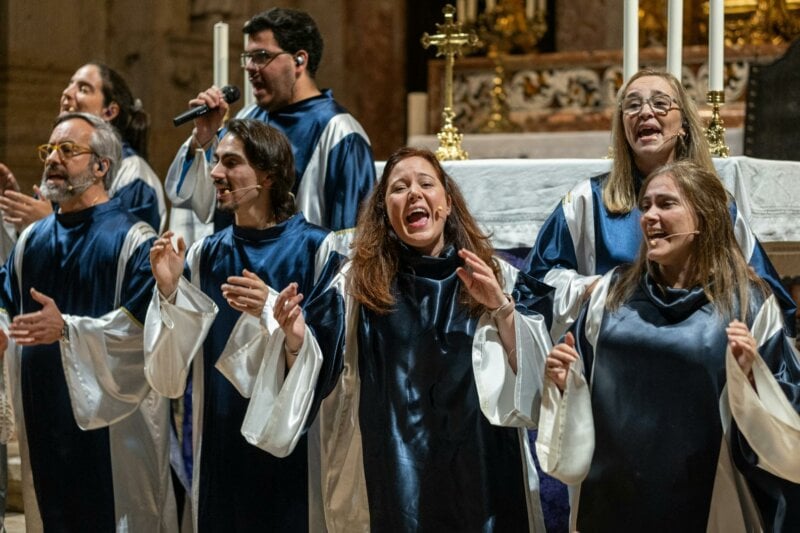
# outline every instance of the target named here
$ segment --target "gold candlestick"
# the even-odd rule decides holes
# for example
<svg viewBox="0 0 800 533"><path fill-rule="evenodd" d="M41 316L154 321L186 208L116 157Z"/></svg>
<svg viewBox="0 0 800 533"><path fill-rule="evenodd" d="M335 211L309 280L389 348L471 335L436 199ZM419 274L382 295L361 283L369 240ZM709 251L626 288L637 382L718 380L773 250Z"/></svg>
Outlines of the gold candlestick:
<svg viewBox="0 0 800 533"><path fill-rule="evenodd" d="M420 41L425 49L432 45L437 47L437 57L445 55L445 105L442 115L444 123L437 136L439 140L439 147L436 151L436 156L440 161L468 159L468 153L461 148L462 135L453 123L454 114L453 107L453 71L454 57L462 52L463 48L467 45L474 46L479 42L475 32L466 33L462 31L461 24L454 21L455 8L449 4L442 9L446 21L442 24L436 24L438 34L430 35L425 31Z"/></svg>
<svg viewBox="0 0 800 533"><path fill-rule="evenodd" d="M707 96L707 101L712 107L712 114L706 131L706 135L709 145L710 155L724 158L729 156L730 151L725 142L725 132L724 123L720 115L720 106L724 104L725 100L724 91L708 91Z"/></svg>
<svg viewBox="0 0 800 533"><path fill-rule="evenodd" d="M542 11L535 12L532 18L527 17L525 3L521 0L499 0L496 4L478 17L475 24L479 38L485 45L488 58L494 63L494 74L492 82L490 114L480 128L481 133L511 132L521 131L522 127L510 120L505 83L505 71L502 58L512 51L530 53L538 49L538 44L547 31L546 13Z"/></svg>

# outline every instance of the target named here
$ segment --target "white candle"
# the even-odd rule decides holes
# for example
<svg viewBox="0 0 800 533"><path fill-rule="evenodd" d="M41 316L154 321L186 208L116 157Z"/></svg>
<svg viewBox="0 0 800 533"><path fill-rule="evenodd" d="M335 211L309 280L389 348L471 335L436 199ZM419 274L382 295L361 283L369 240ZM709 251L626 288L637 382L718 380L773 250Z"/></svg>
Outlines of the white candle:
<svg viewBox="0 0 800 533"><path fill-rule="evenodd" d="M526 16L527 19L533 19L534 15L534 0L526 0L525 6Z"/></svg>
<svg viewBox="0 0 800 533"><path fill-rule="evenodd" d="M475 20L477 13L477 0L467 0L467 20Z"/></svg>
<svg viewBox="0 0 800 533"><path fill-rule="evenodd" d="M228 24L221 22L214 24L214 43L213 82L215 86L222 88L228 84L229 45L228 36Z"/></svg>
<svg viewBox="0 0 800 533"><path fill-rule="evenodd" d="M683 0L669 0L668 7L668 25L667 48L667 71L674 76L680 81L682 78L682 37L683 15Z"/></svg>
<svg viewBox="0 0 800 533"><path fill-rule="evenodd" d="M625 82L638 71L638 0L624 0L624 24L623 47L623 74Z"/></svg>
<svg viewBox="0 0 800 533"><path fill-rule="evenodd" d="M248 107L254 104L255 100L252 87L250 85L248 80L249 76L246 70L243 69L243 85L245 86L244 93L244 108ZM249 35L244 34L243 39L243 45L244 51L247 51L247 47L249 43Z"/></svg>
<svg viewBox="0 0 800 533"><path fill-rule="evenodd" d="M724 0L710 0L709 5L709 43L708 47L709 51L709 91L722 91L724 87L723 71L724 65Z"/></svg>
<svg viewBox="0 0 800 533"><path fill-rule="evenodd" d="M457 0L456 7L456 15L457 21L462 23L467 21L466 4L466 0Z"/></svg>
<svg viewBox="0 0 800 533"><path fill-rule="evenodd" d="M427 118L428 96L426 92L409 92L407 98L408 111L407 122L408 137L427 134Z"/></svg>
<svg viewBox="0 0 800 533"><path fill-rule="evenodd" d="M546 11L546 0L537 0L536 7L536 13L540 13L543 17Z"/></svg>
<svg viewBox="0 0 800 533"><path fill-rule="evenodd" d="M494 10L495 6L495 1L493 0L486 0L485 11L487 13Z"/></svg>

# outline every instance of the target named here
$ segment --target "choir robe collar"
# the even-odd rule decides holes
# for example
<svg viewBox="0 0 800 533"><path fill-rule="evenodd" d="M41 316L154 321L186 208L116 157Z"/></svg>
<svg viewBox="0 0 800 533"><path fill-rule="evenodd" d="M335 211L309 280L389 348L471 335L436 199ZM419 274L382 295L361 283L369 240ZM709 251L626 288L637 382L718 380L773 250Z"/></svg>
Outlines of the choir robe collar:
<svg viewBox="0 0 800 533"><path fill-rule="evenodd" d="M420 277L440 280L452 275L455 270L462 262L457 253L456 248L452 245L446 245L439 257L423 255L407 245L401 242L399 246L399 267L401 272L407 272Z"/></svg>
<svg viewBox="0 0 800 533"><path fill-rule="evenodd" d="M673 321L687 316L710 302L701 286L696 286L689 288L676 288L660 285L649 274L645 274L640 283L643 292L662 313Z"/></svg>
<svg viewBox="0 0 800 533"><path fill-rule="evenodd" d="M57 210L55 216L58 223L64 227L71 228L92 220L97 217L105 214L119 208L119 201L112 198L108 201L79 211L66 213L61 212Z"/></svg>

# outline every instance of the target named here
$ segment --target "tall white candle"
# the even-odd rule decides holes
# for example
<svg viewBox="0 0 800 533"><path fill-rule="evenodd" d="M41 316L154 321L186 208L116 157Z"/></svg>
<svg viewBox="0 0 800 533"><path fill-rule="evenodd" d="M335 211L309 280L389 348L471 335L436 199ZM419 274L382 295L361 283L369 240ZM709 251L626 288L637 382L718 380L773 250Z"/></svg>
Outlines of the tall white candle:
<svg viewBox="0 0 800 533"><path fill-rule="evenodd" d="M248 107L254 104L255 100L252 87L248 81L249 76L246 70L243 70L244 102L244 108ZM249 35L244 34L243 39L243 47L246 52L249 42Z"/></svg>
<svg viewBox="0 0 800 533"><path fill-rule="evenodd" d="M623 74L625 82L638 71L638 7L639 3L638 0L624 0L624 24L623 47Z"/></svg>
<svg viewBox="0 0 800 533"><path fill-rule="evenodd" d="M469 19L467 18L466 5L466 0L457 0L456 5L456 18L458 22L465 22Z"/></svg>
<svg viewBox="0 0 800 533"><path fill-rule="evenodd" d="M477 0L467 0L467 7L466 12L467 10L466 20L475 20L477 13Z"/></svg>
<svg viewBox="0 0 800 533"><path fill-rule="evenodd" d="M710 91L722 91L724 87L723 71L724 67L724 0L709 0L709 9L709 88Z"/></svg>
<svg viewBox="0 0 800 533"><path fill-rule="evenodd" d="M526 0L525 4L526 18L529 19L533 19L534 13L534 0Z"/></svg>
<svg viewBox="0 0 800 533"><path fill-rule="evenodd" d="M485 7L485 12L489 12L495 9L495 0L486 0Z"/></svg>
<svg viewBox="0 0 800 533"><path fill-rule="evenodd" d="M214 24L214 48L213 55L214 59L213 68L213 82L215 86L221 88L228 84L229 47L228 28L228 24L221 22Z"/></svg>
<svg viewBox="0 0 800 533"><path fill-rule="evenodd" d="M541 14L542 16L545 14L546 10L546 0L536 0L536 12Z"/></svg>
<svg viewBox="0 0 800 533"><path fill-rule="evenodd" d="M679 80L682 80L682 38L683 16L683 0L669 0L668 7L668 25L667 48L667 71Z"/></svg>

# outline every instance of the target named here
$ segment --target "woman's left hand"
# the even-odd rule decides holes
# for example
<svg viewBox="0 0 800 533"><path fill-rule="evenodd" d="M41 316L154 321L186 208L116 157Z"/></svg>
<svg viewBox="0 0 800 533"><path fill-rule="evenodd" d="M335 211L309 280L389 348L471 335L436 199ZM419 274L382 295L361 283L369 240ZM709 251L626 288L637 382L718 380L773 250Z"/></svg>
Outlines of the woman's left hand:
<svg viewBox="0 0 800 533"><path fill-rule="evenodd" d="M496 309L507 303L508 299L499 284L492 269L474 253L465 249L459 249L458 254L464 261L464 266L457 268L456 273L464 284L472 297L488 309Z"/></svg>
<svg viewBox="0 0 800 533"><path fill-rule="evenodd" d="M733 355L742 370L751 382L753 382L752 373L752 368L753 362L758 355L756 341L746 324L738 320L733 320L726 329L729 344Z"/></svg>

